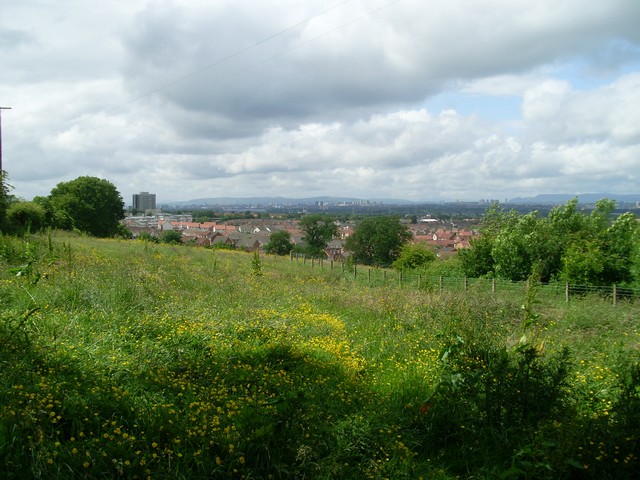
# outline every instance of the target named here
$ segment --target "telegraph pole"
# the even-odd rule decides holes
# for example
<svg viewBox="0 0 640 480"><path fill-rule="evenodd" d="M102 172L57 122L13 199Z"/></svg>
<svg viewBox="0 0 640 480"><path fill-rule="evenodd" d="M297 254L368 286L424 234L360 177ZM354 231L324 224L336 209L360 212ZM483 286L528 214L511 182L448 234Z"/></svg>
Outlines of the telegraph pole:
<svg viewBox="0 0 640 480"><path fill-rule="evenodd" d="M13 107L0 107L0 174L3 170L2 167L2 139L1 120L1 111L10 109Z"/></svg>

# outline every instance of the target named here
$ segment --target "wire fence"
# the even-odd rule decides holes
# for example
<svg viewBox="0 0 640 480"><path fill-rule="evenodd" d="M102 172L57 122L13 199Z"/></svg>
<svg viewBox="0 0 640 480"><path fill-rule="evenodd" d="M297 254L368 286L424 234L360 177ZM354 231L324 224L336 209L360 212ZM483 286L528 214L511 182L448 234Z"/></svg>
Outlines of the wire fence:
<svg viewBox="0 0 640 480"><path fill-rule="evenodd" d="M351 264L341 261L307 258L301 255L290 255L290 261L311 268L330 270L358 283L381 287L390 286L407 287L435 291L479 291L490 292L495 294L505 292L510 293L523 292L532 286L529 281L517 282L493 278L469 278L401 272L396 270ZM537 282L535 285L544 296L555 297L568 303L570 300L596 297L616 305L621 301L632 301L640 298L640 288L631 288L614 285L605 286L577 285L561 282Z"/></svg>

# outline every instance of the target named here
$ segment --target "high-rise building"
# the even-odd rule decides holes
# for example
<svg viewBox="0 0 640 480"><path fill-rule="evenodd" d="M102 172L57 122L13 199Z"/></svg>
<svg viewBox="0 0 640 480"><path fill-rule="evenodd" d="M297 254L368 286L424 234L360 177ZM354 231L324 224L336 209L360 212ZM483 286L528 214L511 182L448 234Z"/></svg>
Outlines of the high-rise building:
<svg viewBox="0 0 640 480"><path fill-rule="evenodd" d="M133 200L132 202L133 210L137 211L141 211L156 210L156 194L151 194L147 192L142 192L138 194L133 194Z"/></svg>

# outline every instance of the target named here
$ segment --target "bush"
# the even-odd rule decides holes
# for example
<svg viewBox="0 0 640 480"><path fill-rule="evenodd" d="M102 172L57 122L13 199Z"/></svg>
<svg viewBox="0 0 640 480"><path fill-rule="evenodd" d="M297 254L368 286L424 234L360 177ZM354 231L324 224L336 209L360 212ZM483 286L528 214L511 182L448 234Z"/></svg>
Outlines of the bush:
<svg viewBox="0 0 640 480"><path fill-rule="evenodd" d="M160 242L168 244L182 244L182 236L181 232L173 230L169 230L163 232L160 237Z"/></svg>
<svg viewBox="0 0 640 480"><path fill-rule="evenodd" d="M12 230L16 233L21 234L27 232L36 232L45 227L45 209L36 203L30 202L17 202L10 205L7 211L7 218L11 225Z"/></svg>
<svg viewBox="0 0 640 480"><path fill-rule="evenodd" d="M392 264L393 268L400 271L404 271L413 270L425 267L436 260L436 254L431 250L419 245L412 244L403 246L399 256Z"/></svg>
<svg viewBox="0 0 640 480"><path fill-rule="evenodd" d="M142 231L137 238L138 240L151 243L159 243L159 241L158 237L153 235L150 232Z"/></svg>
<svg viewBox="0 0 640 480"><path fill-rule="evenodd" d="M444 367L440 382L432 395L421 404L423 443L428 454L446 457L456 473L463 474L470 465L481 466L491 458L491 465L517 465L518 471L535 476L542 465L531 463L529 458L522 458L522 451L531 444L534 432L541 426L564 419L570 407L570 393L566 387L571 363L567 348L547 358L532 344L524 344L511 349L473 341L468 342L457 336L444 350L441 357ZM450 458L448 452L455 452Z"/></svg>

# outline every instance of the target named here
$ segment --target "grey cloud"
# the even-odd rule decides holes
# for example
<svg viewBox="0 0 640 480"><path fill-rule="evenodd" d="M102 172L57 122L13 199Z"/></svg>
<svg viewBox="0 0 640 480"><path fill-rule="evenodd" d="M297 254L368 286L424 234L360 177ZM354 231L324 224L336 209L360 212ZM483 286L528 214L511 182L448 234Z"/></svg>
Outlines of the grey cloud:
<svg viewBox="0 0 640 480"><path fill-rule="evenodd" d="M448 82L458 79L468 80L520 70L524 71L559 58L585 54L598 45L608 45L609 39L624 39L628 42L640 41L633 17L639 10L633 2L617 0L595 4L586 10L575 0L558 5L554 2L483 2L473 5L448 0L435 2L400 2L364 20L348 24L357 14L348 10L341 18L321 17L306 25L248 51L243 50L283 28L283 22L277 20L278 12L265 8L261 17L227 3L209 7L172 3L157 5L141 13L127 35L125 46L128 56L125 72L131 88L138 92L152 91L155 87L173 79L185 79L157 92L188 111L205 111L239 122L252 122L247 134L255 133L274 123L292 127L298 122L323 121L336 116L351 120L381 109L394 109L422 99L442 89Z"/></svg>
<svg viewBox="0 0 640 480"><path fill-rule="evenodd" d="M5 49L17 48L22 46L36 43L32 35L25 31L21 30L17 30L4 28L0 28L0 48Z"/></svg>

